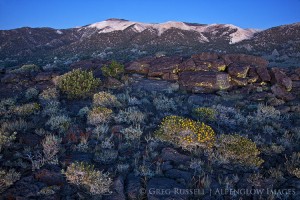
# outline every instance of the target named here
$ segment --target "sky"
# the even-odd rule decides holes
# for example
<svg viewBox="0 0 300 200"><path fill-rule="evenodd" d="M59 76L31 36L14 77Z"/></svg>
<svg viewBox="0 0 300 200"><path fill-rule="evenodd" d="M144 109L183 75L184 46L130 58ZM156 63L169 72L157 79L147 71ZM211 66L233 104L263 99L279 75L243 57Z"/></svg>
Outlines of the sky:
<svg viewBox="0 0 300 200"><path fill-rule="evenodd" d="M5 30L23 27L50 27L60 29L82 26L112 18L126 19L132 21L151 23L160 23L168 21L173 21L190 22L204 24L211 24L215 23L226 24L232 24L244 28L250 28L265 29L280 25L300 22L300 0L121 0L24 0L0 0L0 30Z"/></svg>

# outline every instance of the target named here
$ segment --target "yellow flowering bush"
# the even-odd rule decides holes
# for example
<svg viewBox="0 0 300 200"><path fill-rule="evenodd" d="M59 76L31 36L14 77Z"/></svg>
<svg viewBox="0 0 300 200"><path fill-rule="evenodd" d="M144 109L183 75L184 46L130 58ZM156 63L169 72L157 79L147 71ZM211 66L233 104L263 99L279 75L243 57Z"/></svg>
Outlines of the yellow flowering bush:
<svg viewBox="0 0 300 200"><path fill-rule="evenodd" d="M259 157L257 156L261 153L260 152L255 143L251 140L245 137L235 134L231 134L227 135L223 134L219 138L217 142L217 149L221 156L235 163L238 163L243 165L252 166L260 166L264 161Z"/></svg>
<svg viewBox="0 0 300 200"><path fill-rule="evenodd" d="M213 121L216 119L216 110L212 108L206 107L198 107L197 109L196 107L193 111L194 116L200 119L200 120L204 120Z"/></svg>
<svg viewBox="0 0 300 200"><path fill-rule="evenodd" d="M198 147L212 147L214 143L215 139L215 133L213 129L209 126L201 122L199 122L186 118L178 116L168 116L163 119L159 128L155 133L156 137L164 141L168 141L182 147L182 148L191 149Z"/></svg>
<svg viewBox="0 0 300 200"><path fill-rule="evenodd" d="M93 72L89 72L84 70L79 69L75 69L65 74L58 77L57 84L60 90L68 95L68 98L80 98L85 97L98 87L100 84L100 79L94 78Z"/></svg>
<svg viewBox="0 0 300 200"><path fill-rule="evenodd" d="M111 109L103 107L94 107L88 114L87 118L87 122L90 124L95 125L100 124L106 122L112 117L113 111Z"/></svg>

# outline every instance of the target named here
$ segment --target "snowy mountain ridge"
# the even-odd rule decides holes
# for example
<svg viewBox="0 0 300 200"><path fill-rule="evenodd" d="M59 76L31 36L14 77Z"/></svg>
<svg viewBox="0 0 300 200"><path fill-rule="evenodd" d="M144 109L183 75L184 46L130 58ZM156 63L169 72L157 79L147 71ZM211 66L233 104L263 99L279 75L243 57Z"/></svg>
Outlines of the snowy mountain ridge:
<svg viewBox="0 0 300 200"><path fill-rule="evenodd" d="M212 24L208 25L196 24L190 24L182 22L170 21L163 23L143 23L130 21L119 19L109 19L101 22L94 23L82 28L84 29L95 28L100 31L97 33L107 33L115 31L123 31L128 28L133 28L137 32L142 32L147 29L152 29L157 31L158 36L160 36L166 31L173 28L188 31L194 31L199 33L205 38L202 34L205 33L213 33L218 31L218 29L227 28L231 32L230 37L230 43L233 44L247 39L251 39L255 33L260 31L253 29L244 29L231 24Z"/></svg>

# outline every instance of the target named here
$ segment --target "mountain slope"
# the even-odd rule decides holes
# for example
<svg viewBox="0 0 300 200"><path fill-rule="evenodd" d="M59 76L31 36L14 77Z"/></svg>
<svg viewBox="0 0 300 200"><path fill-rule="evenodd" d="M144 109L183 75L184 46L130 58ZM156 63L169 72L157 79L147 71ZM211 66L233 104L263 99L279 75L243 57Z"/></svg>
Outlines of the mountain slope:
<svg viewBox="0 0 300 200"><path fill-rule="evenodd" d="M6 30L0 31L0 64L5 65L8 63L23 63L29 61L35 62L40 59L44 63L50 63L54 60L60 60L64 61L73 60L77 60L87 56L104 59L116 59L127 60L148 55L152 55L158 52L163 51L168 54L190 55L202 51L215 51L221 53L231 53L238 52L259 55L270 55L275 48L282 54L288 52L290 57L297 57L299 50L300 25L296 24L281 26L262 31L251 29L243 29L230 24L209 24L211 25L179 22L168 22L159 24L134 22L120 19L109 19L104 21L77 28L59 30L48 28L22 28L11 30Z"/></svg>

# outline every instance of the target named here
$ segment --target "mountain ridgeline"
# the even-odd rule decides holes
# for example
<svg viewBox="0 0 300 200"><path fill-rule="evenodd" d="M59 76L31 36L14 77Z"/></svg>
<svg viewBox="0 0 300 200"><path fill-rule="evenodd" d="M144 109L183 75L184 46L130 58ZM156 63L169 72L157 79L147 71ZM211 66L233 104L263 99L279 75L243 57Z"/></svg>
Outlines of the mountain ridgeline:
<svg viewBox="0 0 300 200"><path fill-rule="evenodd" d="M285 25L264 30L245 29L229 24L209 24L211 25L179 22L169 22L157 24L135 22L119 19L109 19L104 21L81 27L66 29L40 28L34 28L26 27L10 30L0 30L0 65L3 67L31 62L41 64L66 64L76 61L88 58L94 58L106 60L113 59L124 61L129 61L141 57L154 55L158 53L162 54L171 55L189 56L196 53L206 51L221 53L242 53L262 56L269 60L271 65L296 66L300 59L300 23Z"/></svg>

